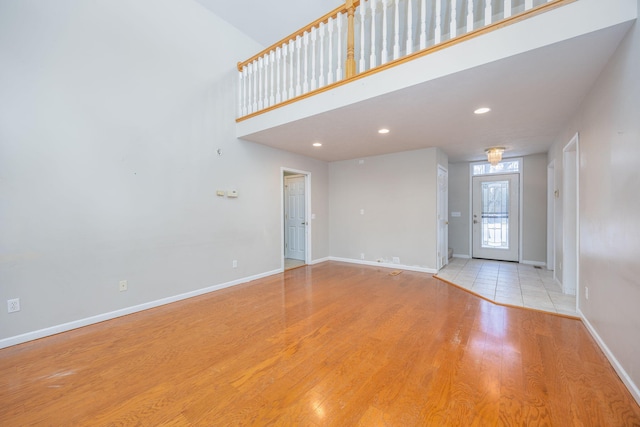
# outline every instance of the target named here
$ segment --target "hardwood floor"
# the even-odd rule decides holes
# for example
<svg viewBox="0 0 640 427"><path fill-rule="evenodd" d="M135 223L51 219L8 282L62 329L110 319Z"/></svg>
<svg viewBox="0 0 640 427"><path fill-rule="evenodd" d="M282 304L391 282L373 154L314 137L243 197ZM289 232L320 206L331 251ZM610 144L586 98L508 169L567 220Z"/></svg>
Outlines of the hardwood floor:
<svg viewBox="0 0 640 427"><path fill-rule="evenodd" d="M200 425L412 426L416 425L505 426L640 426L640 409L580 321L523 309L498 306L424 274L406 271L394 276L386 269L329 262L295 269L279 275L51 337L0 350L0 426L46 425L67 426L102 425Z"/></svg>

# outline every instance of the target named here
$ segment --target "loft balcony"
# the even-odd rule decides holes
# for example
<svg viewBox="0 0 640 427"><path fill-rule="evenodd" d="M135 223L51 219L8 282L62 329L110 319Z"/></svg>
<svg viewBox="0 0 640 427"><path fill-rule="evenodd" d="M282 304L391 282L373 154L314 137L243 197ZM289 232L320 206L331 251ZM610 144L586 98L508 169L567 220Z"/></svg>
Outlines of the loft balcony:
<svg viewBox="0 0 640 427"><path fill-rule="evenodd" d="M511 145L511 156L540 152L541 145L548 144L571 115L637 16L637 0L349 0L345 4L245 61L239 63L237 137L328 161L434 146L444 147L451 160L475 160L484 157L483 146ZM491 123L479 126L462 117L485 102L499 107ZM394 128L393 144L372 146L373 129L381 125ZM313 150L311 141L319 141L332 149Z"/></svg>

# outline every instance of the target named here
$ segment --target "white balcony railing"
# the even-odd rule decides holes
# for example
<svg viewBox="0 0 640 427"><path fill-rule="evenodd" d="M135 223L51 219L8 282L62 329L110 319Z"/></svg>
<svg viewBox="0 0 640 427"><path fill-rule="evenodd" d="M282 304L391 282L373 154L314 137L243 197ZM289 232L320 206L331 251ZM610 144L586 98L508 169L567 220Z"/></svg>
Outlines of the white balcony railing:
<svg viewBox="0 0 640 427"><path fill-rule="evenodd" d="M244 62L238 63L239 77L239 94L238 121L279 106L328 89L383 66L391 66L428 53L440 45L464 39L570 2L576 0L348 0L345 4Z"/></svg>

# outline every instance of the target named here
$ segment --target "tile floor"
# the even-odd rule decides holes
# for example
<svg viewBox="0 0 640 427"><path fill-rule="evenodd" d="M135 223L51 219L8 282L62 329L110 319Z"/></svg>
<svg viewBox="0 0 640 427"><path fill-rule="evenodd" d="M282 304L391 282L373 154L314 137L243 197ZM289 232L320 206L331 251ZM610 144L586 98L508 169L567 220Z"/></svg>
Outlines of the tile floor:
<svg viewBox="0 0 640 427"><path fill-rule="evenodd" d="M285 271L289 269L296 268L305 265L305 262L300 260L285 258L284 260L285 266L284 264L284 269Z"/></svg>
<svg viewBox="0 0 640 427"><path fill-rule="evenodd" d="M536 309L565 315L576 316L576 300L574 295L563 294L561 288L553 278L553 272L545 269L519 263L474 259L453 258L436 276L453 283L472 292L499 303Z"/></svg>

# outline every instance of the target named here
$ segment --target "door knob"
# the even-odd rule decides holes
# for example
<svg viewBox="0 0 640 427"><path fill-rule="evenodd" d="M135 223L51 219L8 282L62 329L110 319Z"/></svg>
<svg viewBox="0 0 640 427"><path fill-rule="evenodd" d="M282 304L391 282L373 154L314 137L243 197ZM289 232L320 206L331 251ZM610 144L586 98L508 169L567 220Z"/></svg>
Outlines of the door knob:
<svg viewBox="0 0 640 427"><path fill-rule="evenodd" d="M474 219L473 222L475 224L479 223L478 222L478 221Z"/></svg>

